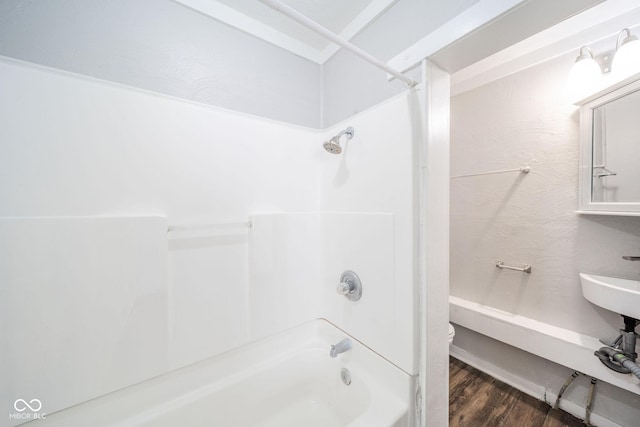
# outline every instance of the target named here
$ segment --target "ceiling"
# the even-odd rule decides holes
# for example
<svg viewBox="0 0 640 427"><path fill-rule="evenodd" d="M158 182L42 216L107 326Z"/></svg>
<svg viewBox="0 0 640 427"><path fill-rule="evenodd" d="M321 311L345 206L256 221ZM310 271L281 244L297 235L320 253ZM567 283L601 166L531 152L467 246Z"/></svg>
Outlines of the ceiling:
<svg viewBox="0 0 640 427"><path fill-rule="evenodd" d="M295 54L320 64L323 63L339 50L338 46L257 0L174 0L179 3L215 19L288 50ZM394 4L397 0L286 0L282 2L348 41L378 16Z"/></svg>

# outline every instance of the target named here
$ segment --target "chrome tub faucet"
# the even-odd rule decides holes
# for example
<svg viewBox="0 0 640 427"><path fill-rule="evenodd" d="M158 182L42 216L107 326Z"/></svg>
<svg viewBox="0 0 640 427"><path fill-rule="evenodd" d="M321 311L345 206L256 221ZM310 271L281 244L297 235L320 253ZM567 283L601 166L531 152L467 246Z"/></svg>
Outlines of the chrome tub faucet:
<svg viewBox="0 0 640 427"><path fill-rule="evenodd" d="M352 342L349 338L345 338L338 343L334 345L331 345L330 354L331 357L334 358L339 354L343 353L351 349L352 347Z"/></svg>

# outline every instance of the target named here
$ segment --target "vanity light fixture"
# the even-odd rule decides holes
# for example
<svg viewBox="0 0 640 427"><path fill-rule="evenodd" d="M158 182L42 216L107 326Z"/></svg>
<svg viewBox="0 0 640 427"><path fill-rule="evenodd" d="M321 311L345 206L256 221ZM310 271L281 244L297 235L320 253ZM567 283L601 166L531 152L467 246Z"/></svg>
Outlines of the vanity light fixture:
<svg viewBox="0 0 640 427"><path fill-rule="evenodd" d="M602 74L600 67L595 60L592 52L589 47L585 45L580 48L579 56L577 57L569 75L569 89L572 96L576 96L580 93L587 92L597 87L601 80Z"/></svg>
<svg viewBox="0 0 640 427"><path fill-rule="evenodd" d="M615 56L612 63L611 70L614 74L620 78L623 78L632 75L640 70L640 41L637 36L632 35L628 28L624 28L619 34L617 39Z"/></svg>
<svg viewBox="0 0 640 427"><path fill-rule="evenodd" d="M582 89L586 86L592 86L598 83L602 75L599 65L593 57L593 53L589 47L590 46L582 46L580 49L580 53L576 59L576 61L573 65L569 74L569 81L578 88Z"/></svg>
<svg viewBox="0 0 640 427"><path fill-rule="evenodd" d="M622 81L640 71L640 41L628 28L624 28L618 34L615 51L604 55L604 73L596 60L590 48L586 45L581 47L577 58L570 72L567 88L570 99L576 101L614 84ZM613 61L609 64L607 59L613 57Z"/></svg>

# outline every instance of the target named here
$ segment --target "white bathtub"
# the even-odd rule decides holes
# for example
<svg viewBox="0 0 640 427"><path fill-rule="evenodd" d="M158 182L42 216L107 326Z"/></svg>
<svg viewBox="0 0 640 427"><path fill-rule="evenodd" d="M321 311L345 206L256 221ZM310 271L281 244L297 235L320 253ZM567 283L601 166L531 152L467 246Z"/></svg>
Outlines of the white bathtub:
<svg viewBox="0 0 640 427"><path fill-rule="evenodd" d="M353 339L353 349L334 358L329 357L330 344L334 344L348 336L324 320L317 320L291 330L128 388L47 416L45 420L34 421L39 426L55 427L116 426L164 427L187 426L230 427L344 427L409 427L409 399L411 395L411 377L358 342ZM341 379L341 368L349 369L352 384L346 386Z"/></svg>

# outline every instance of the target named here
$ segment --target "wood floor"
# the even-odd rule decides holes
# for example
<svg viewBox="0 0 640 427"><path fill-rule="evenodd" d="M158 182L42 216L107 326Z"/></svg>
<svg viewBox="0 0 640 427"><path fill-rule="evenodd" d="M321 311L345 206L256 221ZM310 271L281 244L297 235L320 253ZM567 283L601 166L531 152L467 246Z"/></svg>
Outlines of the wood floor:
<svg viewBox="0 0 640 427"><path fill-rule="evenodd" d="M488 375L455 359L450 358L450 372L449 423L450 427L576 427L584 427L582 421L560 410L553 410L547 403L540 401L496 380Z"/></svg>

